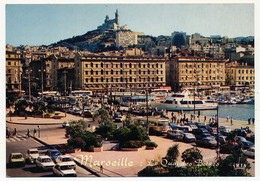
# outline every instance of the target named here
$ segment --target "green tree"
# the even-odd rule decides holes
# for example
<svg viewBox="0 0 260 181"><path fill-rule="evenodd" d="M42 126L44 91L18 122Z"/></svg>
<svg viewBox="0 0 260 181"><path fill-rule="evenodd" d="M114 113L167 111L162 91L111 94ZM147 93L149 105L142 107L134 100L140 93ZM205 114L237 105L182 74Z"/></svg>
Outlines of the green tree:
<svg viewBox="0 0 260 181"><path fill-rule="evenodd" d="M20 115L21 111L22 112L24 113L26 108L27 107L29 106L28 102L25 100L19 100L19 101L15 103L15 113L19 115Z"/></svg>
<svg viewBox="0 0 260 181"><path fill-rule="evenodd" d="M69 138L71 139L67 140L68 144L68 146L70 146L74 148L79 148L84 149L86 145L86 143L81 137L77 137L75 138Z"/></svg>
<svg viewBox="0 0 260 181"><path fill-rule="evenodd" d="M87 125L83 120L80 120L76 121L72 121L70 122L68 127L66 127L66 132L65 136L69 136L73 138L80 137L83 135L87 126Z"/></svg>
<svg viewBox="0 0 260 181"><path fill-rule="evenodd" d="M247 157L243 154L242 149L242 143L239 143L239 146L235 148L232 152L232 154L228 156L224 159L222 160L221 158L219 161L219 175L222 176L247 176L251 175L248 172L248 171L251 167L250 163L247 161Z"/></svg>
<svg viewBox="0 0 260 181"><path fill-rule="evenodd" d="M167 159L168 163L175 163L180 153L179 152L179 146L180 145L176 144L174 145L168 149L167 154L165 158Z"/></svg>
<svg viewBox="0 0 260 181"><path fill-rule="evenodd" d="M183 161L189 166L194 166L202 162L203 158L202 154L201 156L201 151L197 148L189 148L191 149L187 149L183 152L181 158L182 156L182 161Z"/></svg>
<svg viewBox="0 0 260 181"><path fill-rule="evenodd" d="M112 139L111 138L113 137L113 133L115 129L115 126L113 125L103 125L97 128L96 129L95 134L99 134L100 135L104 138Z"/></svg>
<svg viewBox="0 0 260 181"><path fill-rule="evenodd" d="M95 120L97 119L100 126L106 125L110 126L113 125L113 122L110 118L108 111L105 109L102 108L98 110L94 113L93 118Z"/></svg>
<svg viewBox="0 0 260 181"><path fill-rule="evenodd" d="M44 113L47 109L44 102L42 101L38 101L38 102L31 104L31 106L33 109L33 113L37 115L39 115L43 114L43 111Z"/></svg>

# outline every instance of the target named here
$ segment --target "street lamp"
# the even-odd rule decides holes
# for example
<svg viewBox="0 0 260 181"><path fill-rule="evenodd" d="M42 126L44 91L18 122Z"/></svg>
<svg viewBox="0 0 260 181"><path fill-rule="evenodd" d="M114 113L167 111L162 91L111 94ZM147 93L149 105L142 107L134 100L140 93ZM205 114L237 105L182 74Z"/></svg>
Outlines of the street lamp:
<svg viewBox="0 0 260 181"><path fill-rule="evenodd" d="M29 92L29 102L31 102L31 74L32 70L26 70L28 74L29 88L28 86Z"/></svg>
<svg viewBox="0 0 260 181"><path fill-rule="evenodd" d="M65 116L66 118L67 106L67 96L66 98L67 94L66 83L66 80L67 82L66 77L67 79L66 74L69 72L65 70L63 71L64 75L64 88L65 102ZM83 111L84 111L84 110L83 109Z"/></svg>
<svg viewBox="0 0 260 181"><path fill-rule="evenodd" d="M43 72L45 72L45 69L41 70L40 68L39 71L41 74L41 90L42 100L44 103L43 94ZM44 119L44 110L43 112L43 115L42 115Z"/></svg>

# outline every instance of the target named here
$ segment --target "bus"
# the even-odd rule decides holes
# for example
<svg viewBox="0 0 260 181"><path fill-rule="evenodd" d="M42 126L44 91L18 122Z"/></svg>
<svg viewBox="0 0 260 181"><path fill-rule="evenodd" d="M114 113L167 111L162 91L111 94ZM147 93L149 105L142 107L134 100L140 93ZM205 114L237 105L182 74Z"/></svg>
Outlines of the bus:
<svg viewBox="0 0 260 181"><path fill-rule="evenodd" d="M153 128L153 129L162 133L167 133L167 132L169 129L169 121L164 119L161 119L157 120L153 120L149 121L149 127Z"/></svg>
<svg viewBox="0 0 260 181"><path fill-rule="evenodd" d="M86 96L91 96L92 95L92 91L88 90L73 90L75 91L71 91L71 95L75 97Z"/></svg>

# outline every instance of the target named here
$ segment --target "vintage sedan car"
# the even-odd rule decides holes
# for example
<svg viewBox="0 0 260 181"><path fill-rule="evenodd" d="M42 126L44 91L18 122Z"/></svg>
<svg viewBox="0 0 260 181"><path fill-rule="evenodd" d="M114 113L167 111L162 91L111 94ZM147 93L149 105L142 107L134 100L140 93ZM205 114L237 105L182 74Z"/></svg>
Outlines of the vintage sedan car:
<svg viewBox="0 0 260 181"><path fill-rule="evenodd" d="M167 137L175 139L180 139L184 132L180 130L168 130L167 135Z"/></svg>
<svg viewBox="0 0 260 181"><path fill-rule="evenodd" d="M9 162L10 166L23 166L21 167L25 166L25 160L22 154L23 153L11 153L9 157Z"/></svg>
<svg viewBox="0 0 260 181"><path fill-rule="evenodd" d="M200 140L196 140L196 145L199 146L210 148L214 148L217 147L217 142L214 137L206 137Z"/></svg>
<svg viewBox="0 0 260 181"><path fill-rule="evenodd" d="M70 156L66 155L61 155L56 159L56 163L67 163L67 164L72 166L75 171L76 168L76 164L72 158Z"/></svg>
<svg viewBox="0 0 260 181"><path fill-rule="evenodd" d="M243 146L241 147L244 149L248 149L254 146L254 144L252 142L248 141L243 137L241 136L237 136L236 139L237 142L242 142Z"/></svg>
<svg viewBox="0 0 260 181"><path fill-rule="evenodd" d="M76 172L71 165L65 162L60 162L62 163L57 163L53 168L53 175L63 177L75 177L77 176Z"/></svg>
<svg viewBox="0 0 260 181"><path fill-rule="evenodd" d="M52 170L55 165L51 158L48 156L39 156L36 160L36 168L39 168L43 170Z"/></svg>
<svg viewBox="0 0 260 181"><path fill-rule="evenodd" d="M36 160L39 156L39 151L36 149L30 149L28 150L27 150L25 159L27 163L28 163L32 164L36 162Z"/></svg>
<svg viewBox="0 0 260 181"><path fill-rule="evenodd" d="M51 160L52 159L55 163L57 158L59 158L57 157L61 155L61 152L58 150L48 150L46 153L46 155L50 156Z"/></svg>
<svg viewBox="0 0 260 181"><path fill-rule="evenodd" d="M249 156L247 157L254 158L255 156L255 147L252 147L246 150L244 150L242 151L244 155Z"/></svg>
<svg viewBox="0 0 260 181"><path fill-rule="evenodd" d="M197 141L196 140L195 136L191 133L184 133L183 136L182 141L189 143L193 142Z"/></svg>

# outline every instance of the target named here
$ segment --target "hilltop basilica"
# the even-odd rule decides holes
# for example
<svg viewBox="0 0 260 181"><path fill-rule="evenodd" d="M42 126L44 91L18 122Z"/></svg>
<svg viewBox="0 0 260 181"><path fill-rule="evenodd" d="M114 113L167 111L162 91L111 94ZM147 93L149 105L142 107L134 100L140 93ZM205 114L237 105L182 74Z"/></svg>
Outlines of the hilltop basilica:
<svg viewBox="0 0 260 181"><path fill-rule="evenodd" d="M119 17L118 10L116 10L115 15L115 19L109 19L109 17L107 14L106 16L103 24L102 25L97 27L97 29L104 31L107 30L126 30L128 29L127 25L121 26L119 26Z"/></svg>

